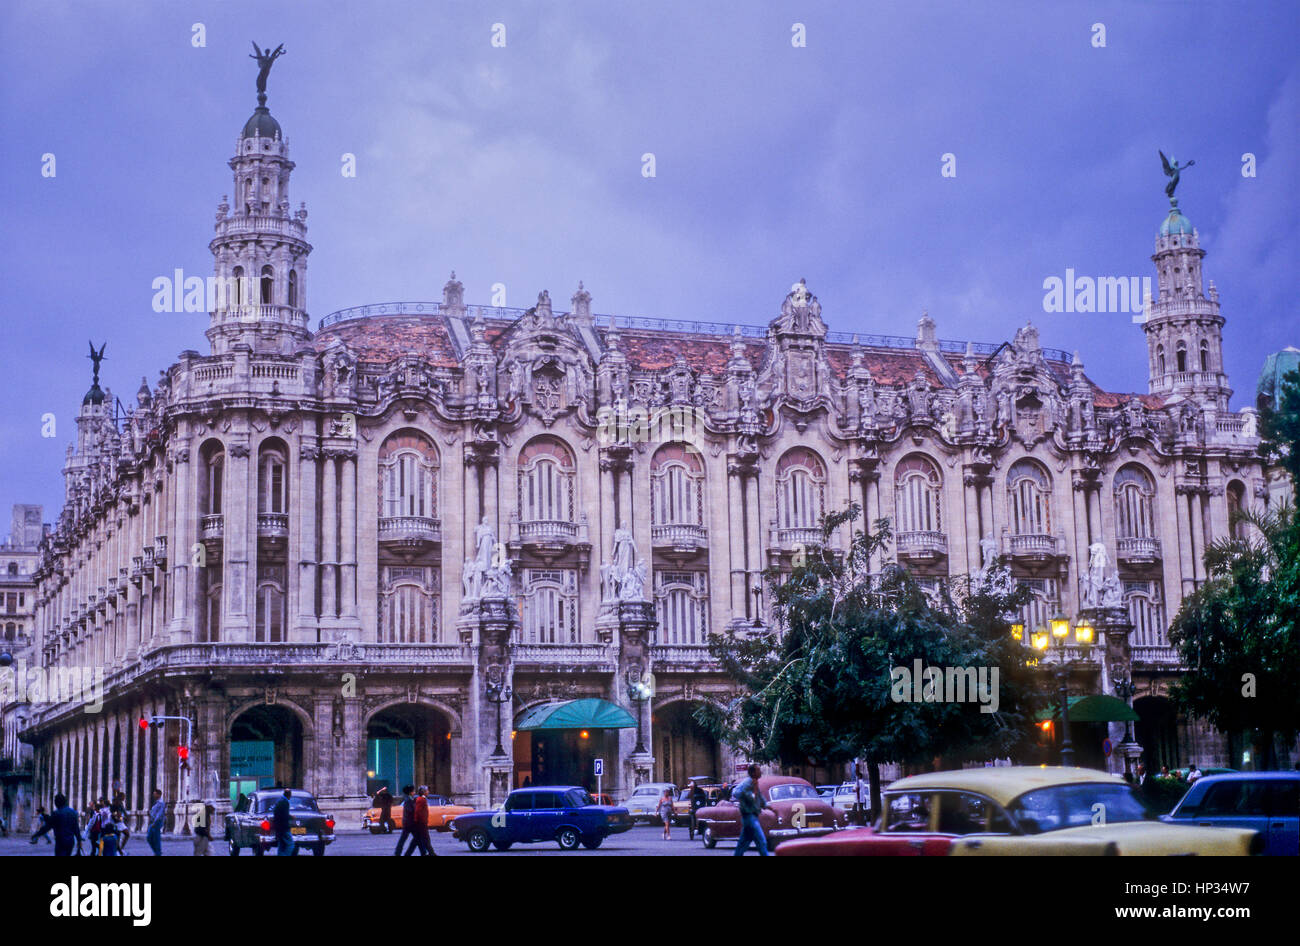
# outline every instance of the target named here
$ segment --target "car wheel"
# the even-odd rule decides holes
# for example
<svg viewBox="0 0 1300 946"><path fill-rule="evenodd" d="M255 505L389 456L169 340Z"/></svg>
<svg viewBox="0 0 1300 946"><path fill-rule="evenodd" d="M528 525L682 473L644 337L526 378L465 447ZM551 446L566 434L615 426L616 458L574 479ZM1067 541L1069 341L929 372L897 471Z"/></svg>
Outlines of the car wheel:
<svg viewBox="0 0 1300 946"><path fill-rule="evenodd" d="M470 851L477 853L485 852L490 848L491 840L486 830L482 829L475 829L469 833L466 841Z"/></svg>
<svg viewBox="0 0 1300 946"><path fill-rule="evenodd" d="M716 847L717 839L710 825L706 825L701 832L701 837L703 845L706 849L712 849Z"/></svg>
<svg viewBox="0 0 1300 946"><path fill-rule="evenodd" d="M582 842L583 846L590 850L594 850L599 848L603 842L603 838L597 837L596 838L584 839Z"/></svg>
<svg viewBox="0 0 1300 946"><path fill-rule="evenodd" d="M228 839L228 851L231 856L239 856L241 851L239 845L232 839Z"/></svg>
<svg viewBox="0 0 1300 946"><path fill-rule="evenodd" d="M577 848L580 842L580 837L577 831L571 827L563 827L556 833L555 838L561 850L573 850Z"/></svg>
<svg viewBox="0 0 1300 946"><path fill-rule="evenodd" d="M326 852L326 846L323 842L313 847L312 851L314 856L324 856Z"/></svg>
<svg viewBox="0 0 1300 946"><path fill-rule="evenodd" d="M508 851L512 846L513 842L505 841L496 841L494 844L495 848L500 851Z"/></svg>

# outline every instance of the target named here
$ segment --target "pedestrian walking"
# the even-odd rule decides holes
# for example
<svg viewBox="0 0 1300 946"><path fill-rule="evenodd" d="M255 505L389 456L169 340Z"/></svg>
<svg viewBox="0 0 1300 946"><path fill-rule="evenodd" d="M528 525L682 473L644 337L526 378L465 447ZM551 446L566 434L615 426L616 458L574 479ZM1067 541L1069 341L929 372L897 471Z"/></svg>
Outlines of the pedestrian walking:
<svg viewBox="0 0 1300 946"><path fill-rule="evenodd" d="M212 819L215 814L215 807L205 802L202 813L196 822L194 829L194 856L210 856L210 848Z"/></svg>
<svg viewBox="0 0 1300 946"><path fill-rule="evenodd" d="M101 797L93 814L87 823L87 837L90 847L90 856L98 856L101 852L101 836L104 830L111 822L111 812L106 799Z"/></svg>
<svg viewBox="0 0 1300 946"><path fill-rule="evenodd" d="M118 831L125 825L120 825L110 808L106 806L104 810L107 814L104 821L101 825L99 833L100 843L100 855L106 857L121 856L121 846L123 839Z"/></svg>
<svg viewBox="0 0 1300 946"><path fill-rule="evenodd" d="M277 845L277 856L292 856L296 854L296 843L292 835L291 828L290 802L291 790L285 789L282 796L273 807L271 822Z"/></svg>
<svg viewBox="0 0 1300 946"><path fill-rule="evenodd" d="M47 817L43 827L33 836L32 843L47 833L52 832L54 836L54 856L72 856L74 849L79 850L82 838L78 813L68 805L67 797L60 793L55 796L54 801L55 811Z"/></svg>
<svg viewBox="0 0 1300 946"><path fill-rule="evenodd" d="M708 797L698 782L692 782L690 800L690 818L688 830L688 836L692 841L698 830L698 812L700 808L708 806Z"/></svg>
<svg viewBox="0 0 1300 946"><path fill-rule="evenodd" d="M670 840L672 818L673 814L673 790L670 788L666 788L660 798L657 805L657 811L663 822L663 840Z"/></svg>
<svg viewBox="0 0 1300 946"><path fill-rule="evenodd" d="M379 823L382 830L391 832L395 826L392 816L393 797L385 785L375 794L374 805L380 809L380 819Z"/></svg>
<svg viewBox="0 0 1300 946"><path fill-rule="evenodd" d="M431 844L430 833L428 823L428 811L427 786L421 785L418 790L414 803L412 827L412 840L405 854L410 855L418 846L421 856L436 856Z"/></svg>
<svg viewBox="0 0 1300 946"><path fill-rule="evenodd" d="M166 806L161 789L155 787L152 791L153 802L149 810L148 817L147 842L155 856L162 856L162 835L166 811Z"/></svg>
<svg viewBox="0 0 1300 946"><path fill-rule="evenodd" d="M48 833L50 831L48 814L43 806L38 806L36 810L36 822L30 842L34 846L42 836L46 841L50 845L52 841Z"/></svg>
<svg viewBox="0 0 1300 946"><path fill-rule="evenodd" d="M113 827L116 833L116 852L118 856L126 856L126 845L132 833L126 822L126 813L124 808L113 808L111 817Z"/></svg>
<svg viewBox="0 0 1300 946"><path fill-rule="evenodd" d="M402 788L404 798L402 806L403 818L398 842L394 852L395 857L403 855L403 846L412 833L412 827L415 821L415 809L414 786L407 785Z"/></svg>
<svg viewBox="0 0 1300 946"><path fill-rule="evenodd" d="M768 856L766 840L758 815L767 804L757 784L762 770L757 764L751 764L747 770L747 777L737 786L734 796L740 808L741 822L741 832L735 852L735 856L743 856L752 842L761 856Z"/></svg>

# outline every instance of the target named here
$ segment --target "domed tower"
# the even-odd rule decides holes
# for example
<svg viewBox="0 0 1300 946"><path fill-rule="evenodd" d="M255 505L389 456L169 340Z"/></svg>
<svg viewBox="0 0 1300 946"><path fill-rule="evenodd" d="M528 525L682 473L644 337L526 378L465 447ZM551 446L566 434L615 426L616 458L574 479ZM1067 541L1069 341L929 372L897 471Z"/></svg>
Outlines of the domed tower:
<svg viewBox="0 0 1300 946"><path fill-rule="evenodd" d="M210 242L218 285L207 334L214 354L224 354L243 344L256 351L289 354L309 335L306 307L306 260L312 248L306 241L306 204L291 214L288 193L289 176L294 167L280 125L267 109L266 79L273 61L284 52L282 45L275 50L258 51L258 105L238 136L235 156L228 162L234 173L234 197L223 197L217 213L214 239Z"/></svg>
<svg viewBox="0 0 1300 946"><path fill-rule="evenodd" d="M1208 299L1203 290L1201 262L1206 252L1199 247L1199 234L1180 210L1173 192L1181 168L1165 159L1165 167L1172 180L1166 191L1172 208L1161 225L1152 258L1157 270L1159 298L1150 302L1143 325L1149 351L1149 392L1171 398L1190 399L1220 411L1227 411L1231 390L1223 370L1222 325L1217 291L1211 281Z"/></svg>

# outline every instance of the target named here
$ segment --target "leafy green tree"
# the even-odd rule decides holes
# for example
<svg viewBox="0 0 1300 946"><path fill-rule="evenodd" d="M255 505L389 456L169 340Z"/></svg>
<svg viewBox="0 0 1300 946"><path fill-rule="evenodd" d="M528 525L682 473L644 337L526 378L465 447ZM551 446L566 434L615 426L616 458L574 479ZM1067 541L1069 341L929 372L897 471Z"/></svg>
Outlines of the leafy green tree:
<svg viewBox="0 0 1300 946"><path fill-rule="evenodd" d="M1294 370L1281 377L1276 408L1272 404L1264 405L1261 414L1261 441L1260 452L1269 462L1282 467L1290 476L1295 496L1292 504L1300 504L1300 370Z"/></svg>
<svg viewBox="0 0 1300 946"><path fill-rule="evenodd" d="M905 569L892 564L874 578L868 570L872 554L885 548L891 539L888 520L878 520L871 535L855 529L847 552L841 556L828 548L832 532L859 517L859 506L823 517L821 543L797 555L788 575L771 568L766 574L774 604L774 628L754 635L716 635L710 642L710 652L743 691L728 707L702 707L696 717L715 734L756 761L801 764L811 758L830 765L862 757L868 764L873 810L880 810L878 765L883 762L928 765L1007 757L1032 740L1034 713L1047 702L1035 672L1026 665L1033 653L1010 637L1008 616L1026 603L1029 591L1016 587L1003 563L961 588L956 598L946 590L934 601ZM914 694L892 675L894 668L913 670L917 659L923 668L986 668L986 683L996 678L996 712L982 712L980 702L908 701Z"/></svg>

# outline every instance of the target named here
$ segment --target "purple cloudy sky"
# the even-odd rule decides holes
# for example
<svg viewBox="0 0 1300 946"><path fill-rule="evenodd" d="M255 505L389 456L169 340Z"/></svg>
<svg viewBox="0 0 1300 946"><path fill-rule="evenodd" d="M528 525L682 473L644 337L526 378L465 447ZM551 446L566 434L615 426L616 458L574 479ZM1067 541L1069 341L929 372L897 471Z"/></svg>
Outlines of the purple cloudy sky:
<svg viewBox="0 0 1300 946"><path fill-rule="evenodd" d="M186 347L206 352L206 315L153 313L151 281L176 269L207 276L213 212L232 182L226 162L256 99L250 39L288 49L270 75L270 107L285 129L296 163L290 198L309 207L311 315L366 302L436 299L454 267L471 302L489 303L492 283L506 284L509 305L529 305L544 287L562 309L582 278L599 312L765 324L794 281L805 276L833 330L910 335L926 309L944 337L999 342L1033 318L1047 346L1080 350L1092 378L1114 391L1145 390L1145 341L1128 314L1044 314L1042 281L1050 275L1154 275L1149 258L1166 203L1157 149L1196 161L1177 193L1208 251L1205 272L1220 288L1235 407L1250 403L1262 358L1300 338L1295 308L1300 179L1300 6L1293 2L1039 3L609 3L102 2L16 0L0 11L3 209L0 303L8 328L0 378L0 441L8 457L0 481L0 522L12 502L42 502L51 521L63 496L59 468L89 376L86 339L109 343L103 378L124 401ZM40 437L42 413L56 414L58 438ZM957 155L956 179L939 175L944 152ZM791 47L792 23L806 24L807 48ZM656 154L657 178L641 177L642 153ZM1258 177L1241 176L1243 152L1257 155ZM490 46L494 22L506 24L507 48ZM357 177L340 175L343 153L357 155ZM56 155L57 177L41 177L41 156ZM206 48L191 46L192 24L206 25ZM1090 45L1095 22L1106 25L1106 49Z"/></svg>

